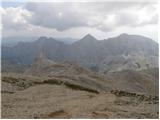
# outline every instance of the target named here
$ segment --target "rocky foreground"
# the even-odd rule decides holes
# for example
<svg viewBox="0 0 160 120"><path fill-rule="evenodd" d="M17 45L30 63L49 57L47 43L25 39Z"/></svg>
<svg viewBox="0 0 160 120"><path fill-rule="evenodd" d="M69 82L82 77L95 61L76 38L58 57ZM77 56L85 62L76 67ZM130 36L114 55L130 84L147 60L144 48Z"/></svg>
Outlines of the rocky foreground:
<svg viewBox="0 0 160 120"><path fill-rule="evenodd" d="M153 96L145 94L128 92L119 90L113 90L106 92L101 92L72 84L68 84L64 83L65 84L54 82L48 82L44 81L38 82L36 81L40 81L40 78L27 77L25 76L28 80L20 78L19 79L10 77L3 76L2 79L2 118L61 118L158 118L159 113L159 109L158 107L159 103L158 96Z"/></svg>

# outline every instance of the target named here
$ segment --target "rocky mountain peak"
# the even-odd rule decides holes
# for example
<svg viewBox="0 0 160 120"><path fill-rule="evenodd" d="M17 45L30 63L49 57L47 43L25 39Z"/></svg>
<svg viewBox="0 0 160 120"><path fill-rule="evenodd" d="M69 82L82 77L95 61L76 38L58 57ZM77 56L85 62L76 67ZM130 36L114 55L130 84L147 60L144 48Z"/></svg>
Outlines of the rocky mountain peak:
<svg viewBox="0 0 160 120"><path fill-rule="evenodd" d="M130 34L124 33L123 33L118 36L128 36Z"/></svg>
<svg viewBox="0 0 160 120"><path fill-rule="evenodd" d="M88 34L81 39L83 40L98 40L90 34Z"/></svg>
<svg viewBox="0 0 160 120"><path fill-rule="evenodd" d="M46 36L42 36L41 37L40 36L38 40L40 40L38 41L45 40L48 38Z"/></svg>
<svg viewBox="0 0 160 120"><path fill-rule="evenodd" d="M130 37L130 35L126 33L123 33L119 35L118 38L122 38L122 39Z"/></svg>

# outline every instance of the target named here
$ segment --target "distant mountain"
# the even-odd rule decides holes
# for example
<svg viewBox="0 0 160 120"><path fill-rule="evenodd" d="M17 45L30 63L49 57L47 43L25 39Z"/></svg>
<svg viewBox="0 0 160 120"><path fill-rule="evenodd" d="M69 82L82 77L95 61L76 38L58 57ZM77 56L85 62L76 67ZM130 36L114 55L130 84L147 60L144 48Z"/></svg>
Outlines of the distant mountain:
<svg viewBox="0 0 160 120"><path fill-rule="evenodd" d="M65 43L66 44L71 44L77 41L79 39L76 39L67 37L65 38L54 38L58 41L60 41Z"/></svg>
<svg viewBox="0 0 160 120"><path fill-rule="evenodd" d="M10 62L11 63L17 64L28 65L32 64L35 58L39 53L44 52L42 53L46 55L46 57L56 62L62 62L67 60L68 61L83 65L95 70L103 72L114 71L119 71L128 69L139 70L157 67L158 65L158 43L157 43L151 39L148 38L143 36L135 35L122 34L116 37L107 39L105 40L98 40L91 35L89 34L84 37L78 41L75 42L71 44L66 44L63 42L58 41L52 38L42 37L40 37L37 41L26 43L20 43L13 47L8 47L2 46L2 59Z"/></svg>
<svg viewBox="0 0 160 120"><path fill-rule="evenodd" d="M101 58L102 55L100 55L101 53L101 46L99 46L100 41L99 41L95 38L89 34L87 35L78 41L74 42L70 47L69 45L69 50L68 54L67 59L75 62L80 64L89 66L93 64L93 65L98 62Z"/></svg>
<svg viewBox="0 0 160 120"><path fill-rule="evenodd" d="M6 59L12 63L23 64L28 65L32 63L35 58L39 53L43 51L49 58L52 58L54 55L55 60L59 60L61 56L60 50L66 47L64 43L62 42L56 41L55 39L51 38L44 37L40 37L37 41L24 43L25 42L18 43L16 46L12 47L8 47L2 46L2 59Z"/></svg>
<svg viewBox="0 0 160 120"><path fill-rule="evenodd" d="M103 68L103 71L119 71L127 69L138 70L146 69L151 68L158 67L158 43L148 38L141 36L135 35L121 34L120 36L106 40L102 41L101 43L104 49L102 50L104 51L108 51L108 54L106 54L106 58L104 58L101 62L99 66L102 71Z"/></svg>
<svg viewBox="0 0 160 120"><path fill-rule="evenodd" d="M1 42L3 46L5 46L12 47L16 45L20 42L27 42L25 41L30 42L32 42L38 39L40 37L36 36L38 37L34 36L36 37L2 37L2 42Z"/></svg>
<svg viewBox="0 0 160 120"><path fill-rule="evenodd" d="M19 36L21 37L6 37L2 38L2 42L1 42L3 46L12 47L18 44L19 43L28 42L32 42L36 41L39 37L38 36L30 37L23 37ZM54 38L58 41L59 41L63 42L67 44L71 44L76 41L78 40L76 39L72 39L74 38L65 37L67 38Z"/></svg>

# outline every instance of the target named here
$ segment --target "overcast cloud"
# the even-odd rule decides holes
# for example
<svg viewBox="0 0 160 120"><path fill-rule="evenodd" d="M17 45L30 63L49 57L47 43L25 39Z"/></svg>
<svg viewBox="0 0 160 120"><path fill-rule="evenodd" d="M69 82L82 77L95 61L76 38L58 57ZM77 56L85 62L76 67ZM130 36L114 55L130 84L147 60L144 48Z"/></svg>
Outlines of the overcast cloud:
<svg viewBox="0 0 160 120"><path fill-rule="evenodd" d="M158 21L157 4L153 3L129 3L125 2L121 3L120 2L88 3L47 3L34 2L14 7L12 6L5 7L1 7L0 10L2 17L2 32L4 37L11 36L39 36L43 35L57 37L69 37L80 38L84 36L85 34L90 33L99 39L102 39L123 33L138 34L147 36L156 39L158 30L157 25Z"/></svg>

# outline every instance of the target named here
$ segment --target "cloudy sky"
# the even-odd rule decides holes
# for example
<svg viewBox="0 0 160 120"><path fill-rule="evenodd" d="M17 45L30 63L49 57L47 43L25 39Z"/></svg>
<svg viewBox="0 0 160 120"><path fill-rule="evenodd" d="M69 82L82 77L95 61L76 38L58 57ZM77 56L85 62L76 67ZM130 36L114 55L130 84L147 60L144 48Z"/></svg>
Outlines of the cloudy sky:
<svg viewBox="0 0 160 120"><path fill-rule="evenodd" d="M157 41L158 31L157 25L158 21L158 13L157 11L158 7L157 3L147 2L114 2L71 2L66 3L62 2L59 3L55 2L7 2L3 1L0 8L0 12L2 16L2 20L1 24L2 28L2 37L17 37L37 36L60 37L64 37L81 38L89 33L96 37L98 39L103 39L111 37L116 36L122 33L134 34L143 35L151 38Z"/></svg>

